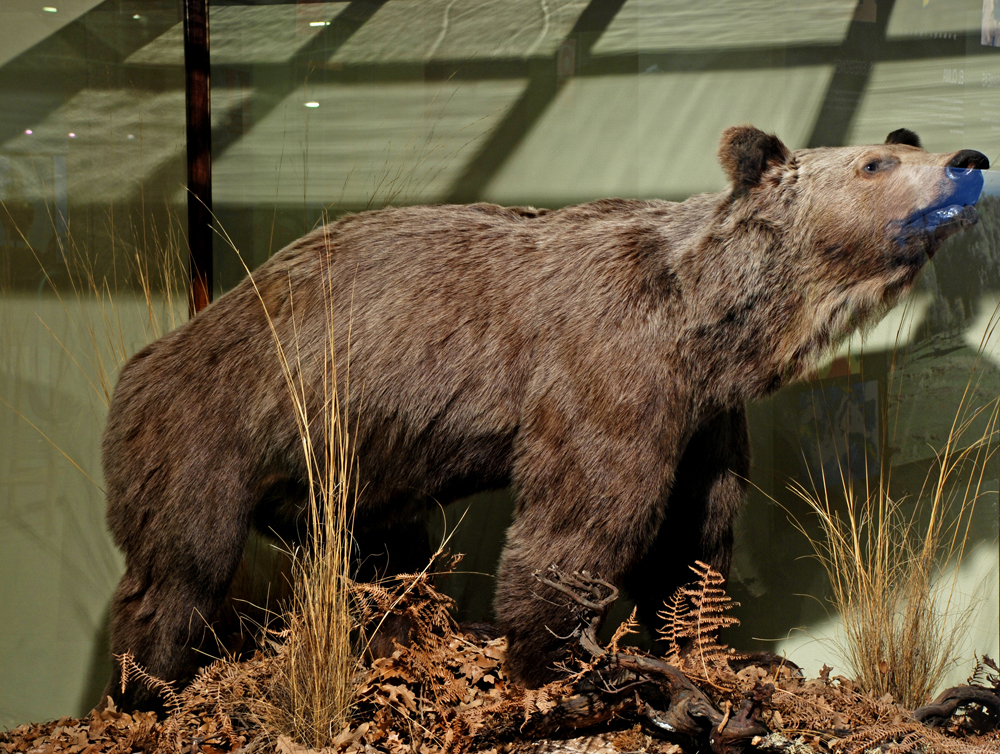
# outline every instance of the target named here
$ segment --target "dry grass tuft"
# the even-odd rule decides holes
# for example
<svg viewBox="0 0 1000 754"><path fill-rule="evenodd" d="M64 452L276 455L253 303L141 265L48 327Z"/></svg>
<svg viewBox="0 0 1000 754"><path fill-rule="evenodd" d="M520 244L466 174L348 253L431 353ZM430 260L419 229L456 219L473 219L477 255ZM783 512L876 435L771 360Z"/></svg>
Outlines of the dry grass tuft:
<svg viewBox="0 0 1000 754"><path fill-rule="evenodd" d="M860 686L880 697L887 694L904 707L913 708L924 704L958 658L958 649L971 621L973 605L959 609L956 579L968 544L973 512L983 494L988 464L996 460L998 429L998 401L974 409L966 405L974 384L971 377L947 439L913 504L889 494L889 471L879 475L877 488L866 488L863 495L854 488L848 471L842 468L839 488L832 493L825 475L811 490L798 483L789 487L805 503L817 517L822 535L815 536L796 520L825 570L832 588L831 603L841 616L845 637L841 649ZM983 426L975 438L966 444L965 436L973 425Z"/></svg>
<svg viewBox="0 0 1000 754"><path fill-rule="evenodd" d="M313 385L304 383L296 343L294 355L285 349L268 314L268 319L281 367L291 399L306 465L308 491L306 544L293 550L293 594L281 636L282 642L268 687L259 700L258 715L265 727L316 749L329 745L348 722L355 699L359 664L352 647L352 635L358 626L352 609L352 535L357 486L352 483L357 469L348 425L350 336L347 332L347 359L342 380L337 367L332 295L326 290L328 337L323 363L323 391L319 421L311 413Z"/></svg>
<svg viewBox="0 0 1000 754"><path fill-rule="evenodd" d="M358 662L352 650L351 638L355 623L351 608L350 555L353 503L348 483L349 463L344 461L344 466L321 479L321 492L310 494L309 511L312 534L304 548L293 555L294 592L284 635L284 644L269 693L262 701L266 704L264 719L268 726L314 748L329 745L346 724L354 703ZM337 447L330 452L341 453Z"/></svg>

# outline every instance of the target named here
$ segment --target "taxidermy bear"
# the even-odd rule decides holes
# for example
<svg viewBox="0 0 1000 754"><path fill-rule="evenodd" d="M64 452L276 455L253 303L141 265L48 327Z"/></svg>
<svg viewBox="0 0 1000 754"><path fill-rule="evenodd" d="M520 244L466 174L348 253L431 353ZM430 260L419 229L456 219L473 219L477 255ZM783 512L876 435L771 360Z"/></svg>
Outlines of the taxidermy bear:
<svg viewBox="0 0 1000 754"><path fill-rule="evenodd" d="M360 557L389 550L388 570L419 570L427 561L422 512L431 499L446 502L484 489L513 485L518 499L500 564L495 601L497 621L509 640L507 670L515 681L534 686L553 678L575 622L563 596L539 583L532 574L553 564L566 571L585 569L630 591L647 623L699 558L726 575L749 463L745 404L805 375L819 356L860 327L876 322L911 285L946 237L973 224L988 159L976 150L931 155L903 128L875 146L790 150L776 137L745 125L724 132L718 156L730 183L725 191L674 202L606 199L553 211L488 205L389 208L345 217L291 244L204 312L135 355L119 374L103 446L109 525L127 563L112 604L112 651L131 651L138 663L157 678L184 681L205 661L194 651L229 587L251 526L285 535L296 530L308 479L300 436L276 342L290 355L294 381L305 386L310 417L322 415L331 333L335 333L337 370L352 384L347 410L358 466L358 505L354 530ZM135 682L122 694L117 672L107 690L123 709L156 703L150 694Z"/></svg>

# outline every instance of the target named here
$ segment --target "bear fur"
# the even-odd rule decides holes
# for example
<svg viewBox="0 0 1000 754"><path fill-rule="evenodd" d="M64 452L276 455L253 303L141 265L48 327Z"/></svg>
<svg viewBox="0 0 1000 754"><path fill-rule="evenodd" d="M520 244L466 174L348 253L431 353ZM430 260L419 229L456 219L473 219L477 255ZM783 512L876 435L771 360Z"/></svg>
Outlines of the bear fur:
<svg viewBox="0 0 1000 754"><path fill-rule="evenodd" d="M300 436L274 339L292 358L293 380L307 387L310 416L320 416L331 332L341 377L350 372L349 418L360 475L355 531L360 557L382 553L381 573L420 569L428 556L422 518L427 504L512 484L518 497L498 574L495 607L499 626L509 638L507 670L519 682L535 686L552 678L575 622L563 596L541 585L532 574L554 564L567 571L584 569L629 589L647 623L699 558L726 575L750 464L745 405L804 375L821 354L857 329L876 320L905 292L946 237L973 222L987 159L978 152L927 154L908 130L895 131L883 145L790 151L778 138L746 125L724 132L718 156L731 185L721 193L694 196L683 203L606 199L553 211L488 205L389 208L346 217L295 241L199 315L138 353L123 368L113 397L103 447L109 525L127 563L112 603L112 652L129 652L154 677L185 681L204 660L194 650L230 585L250 528L295 537L307 483ZM117 672L107 690L123 708L153 704L151 695L134 682L123 695Z"/></svg>

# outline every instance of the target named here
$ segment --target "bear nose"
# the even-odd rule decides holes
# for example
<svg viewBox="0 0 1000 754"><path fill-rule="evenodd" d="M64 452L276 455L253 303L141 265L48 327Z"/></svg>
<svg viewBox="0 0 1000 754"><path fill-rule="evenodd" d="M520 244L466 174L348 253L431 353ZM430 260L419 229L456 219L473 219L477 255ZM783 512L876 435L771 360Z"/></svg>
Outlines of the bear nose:
<svg viewBox="0 0 1000 754"><path fill-rule="evenodd" d="M974 150L960 150L949 162L946 168L946 172L949 178L953 180L959 180L968 175L971 170L985 170L989 168L990 164L988 158L983 154Z"/></svg>

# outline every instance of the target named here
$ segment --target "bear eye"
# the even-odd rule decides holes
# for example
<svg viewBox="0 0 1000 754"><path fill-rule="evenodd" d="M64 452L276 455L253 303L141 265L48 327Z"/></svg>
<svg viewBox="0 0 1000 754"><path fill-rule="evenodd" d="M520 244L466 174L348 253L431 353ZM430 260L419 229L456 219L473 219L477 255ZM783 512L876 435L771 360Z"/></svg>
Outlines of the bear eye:
<svg viewBox="0 0 1000 754"><path fill-rule="evenodd" d="M867 163L863 168L866 173L875 173L881 168L882 164L880 160L874 159Z"/></svg>

